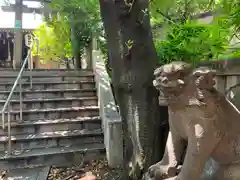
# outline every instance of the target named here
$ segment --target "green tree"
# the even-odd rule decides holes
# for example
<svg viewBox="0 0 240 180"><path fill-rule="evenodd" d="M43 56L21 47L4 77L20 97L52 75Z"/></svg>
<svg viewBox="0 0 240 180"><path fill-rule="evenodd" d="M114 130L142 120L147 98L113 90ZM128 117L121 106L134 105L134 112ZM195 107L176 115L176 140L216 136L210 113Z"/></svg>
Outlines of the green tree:
<svg viewBox="0 0 240 180"><path fill-rule="evenodd" d="M56 34L53 27L46 25L48 24L43 24L33 32L35 36L39 41L39 52L41 59L41 60L45 61L54 60L58 60L64 57L70 57L72 53L71 51L71 47L70 43L66 39L65 33L63 27L61 33L59 30L59 34ZM33 54L36 54L37 49L36 48L34 45ZM59 23L59 27L61 27L60 21ZM60 41L65 43L59 43Z"/></svg>
<svg viewBox="0 0 240 180"><path fill-rule="evenodd" d="M163 23L167 24L171 26L167 33L167 38L165 42L156 43L157 49L163 63L173 60L182 60L194 62L196 59L195 55L201 60L206 58L211 59L218 56L220 52L224 51L228 45L228 25L225 32L224 30L225 23L224 18L211 25L201 25L197 24L193 21L188 21L189 16L195 15L201 12L209 11L218 9L219 5L211 0L197 0L193 1L181 0L160 1L156 0L128 0L124 1L120 0L99 0L101 10L101 14L104 25L110 59L109 63L112 68L112 81L123 122L124 144L124 175L123 180L130 179L141 179L141 175L152 164L160 160L164 149L164 133L161 125L163 121L162 112L158 104L158 92L152 87L153 73L159 62L154 45L151 29L150 20L153 27ZM167 47L171 47L171 51L167 51ZM180 55L187 52L185 56ZM207 40L207 42L202 41Z"/></svg>
<svg viewBox="0 0 240 180"><path fill-rule="evenodd" d="M81 67L80 60L86 46L87 48L91 46L92 39L93 33L96 37L100 31L101 33L101 28L99 12L99 8L98 4L96 0L81 1L75 0L54 0L51 2L51 6L57 10L59 11L58 16L63 17L66 22L65 24L66 28L70 29L70 34L72 47L73 55L75 58L76 65L79 69ZM57 25L55 20L57 17L56 13L55 15L52 15L56 18L48 18L47 21L50 24L55 27L56 32L60 30Z"/></svg>
<svg viewBox="0 0 240 180"><path fill-rule="evenodd" d="M217 1L213 0L168 0L160 1L156 0L152 0L150 1L151 15L152 21L155 26L163 23L164 22L170 22L173 20L183 21L183 22L187 20L189 16L191 16L199 14L204 12L208 12L215 11L217 8Z"/></svg>
<svg viewBox="0 0 240 180"><path fill-rule="evenodd" d="M136 1L131 2L119 0L114 1L107 1L99 0L101 9L101 15L103 20L107 41L107 45L110 57L110 62L112 69L112 81L123 122L124 146L124 173L122 179L140 179L144 171L152 164L161 159L161 150L164 146L163 139L158 137L162 134L161 124L162 120L158 103L158 93L152 85L153 72L155 67L156 67L157 57L155 50L151 31L149 11L148 6L148 0Z"/></svg>
<svg viewBox="0 0 240 180"><path fill-rule="evenodd" d="M187 63L197 64L201 61L217 60L222 54L226 53L229 47L230 31L229 27L226 27L225 23L219 23L223 21L217 19L210 24L199 24L198 22L189 20L183 24L173 23L169 28L165 39L161 40L156 40L155 45L159 59L160 63L169 63L170 61L179 60L189 62Z"/></svg>

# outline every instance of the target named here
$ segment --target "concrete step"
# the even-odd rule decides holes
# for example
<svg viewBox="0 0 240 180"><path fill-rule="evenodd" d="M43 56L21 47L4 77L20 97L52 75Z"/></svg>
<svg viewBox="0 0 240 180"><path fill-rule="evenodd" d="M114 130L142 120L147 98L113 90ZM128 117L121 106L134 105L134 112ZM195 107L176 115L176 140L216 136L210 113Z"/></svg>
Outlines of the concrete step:
<svg viewBox="0 0 240 180"><path fill-rule="evenodd" d="M22 92L22 95L23 99L37 99L56 98L60 98L79 97L91 97L96 96L96 88L92 88L88 89L57 89L39 90L26 90ZM2 100L6 100L10 92L11 91L0 91L0 99ZM15 100L19 100L19 91L15 91L13 94L12 99Z"/></svg>
<svg viewBox="0 0 240 180"><path fill-rule="evenodd" d="M40 81L36 82L34 81L32 85L32 89L31 89L30 84L29 82L23 82L22 85L22 89L25 90L38 90L55 89L82 89L95 88L95 83L93 80L81 81L80 80L76 81L72 81L68 80L70 81L53 81L55 82L48 81L42 82ZM0 82L0 91L9 91L11 90L13 86L13 82ZM15 90L19 91L19 84L18 84Z"/></svg>
<svg viewBox="0 0 240 180"><path fill-rule="evenodd" d="M64 69L64 70L57 69L53 70L55 69L48 70L50 69L35 69L32 71L28 70L24 70L22 76L23 77L28 77L31 75L34 77L45 77L62 76L62 77L66 76L70 77L71 76L93 76L93 71L89 69L73 70L68 70ZM0 73L2 78L9 77L17 77L18 73L19 75L19 70L7 69L0 69Z"/></svg>
<svg viewBox="0 0 240 180"><path fill-rule="evenodd" d="M50 166L41 166L39 167L34 167L20 168L11 170L6 172L6 174L2 180L47 180L48 175L50 170Z"/></svg>
<svg viewBox="0 0 240 180"><path fill-rule="evenodd" d="M100 116L95 116L91 117L79 117L71 119L48 119L32 121L25 121L25 120L21 122L17 121L11 121L11 135L17 135L36 134L40 134L45 132L62 131L71 131L85 129L92 130L101 128L101 121ZM3 136L3 135L7 135L7 123L5 129L0 128L0 135ZM2 127L2 124L0 124L0 127Z"/></svg>
<svg viewBox="0 0 240 180"><path fill-rule="evenodd" d="M103 143L104 139L103 138L103 133L101 127L100 129L96 129L92 130L85 129L69 131L59 131L45 132L37 134L19 135L11 136L13 154L19 154L27 150L31 150L37 148L42 148L61 147L77 145L82 145L90 143ZM4 151L7 149L8 145L8 136L0 136L0 151Z"/></svg>
<svg viewBox="0 0 240 180"><path fill-rule="evenodd" d="M73 81L92 81L94 80L94 76L68 76L64 77L60 76L50 76L44 77L44 76L42 77L32 77L32 82L56 82ZM0 82L3 83L9 83L13 84L15 82L16 78L17 77L0 77ZM26 82L30 82L30 77L22 77L21 80L22 83Z"/></svg>
<svg viewBox="0 0 240 180"><path fill-rule="evenodd" d="M98 98L96 97L72 97L68 98L57 98L49 99L51 98L45 99L24 99L22 102L22 106L23 110L37 109L54 108L68 108L72 107L89 106L97 106L98 104ZM20 101L18 100L11 100L10 102L12 111L13 110L19 110L20 108ZM0 100L0 110L2 109L6 101L4 100Z"/></svg>
<svg viewBox="0 0 240 180"><path fill-rule="evenodd" d="M80 163L85 160L90 160L95 159L100 156L105 155L105 147L103 143L91 143L93 144L86 143L88 144L83 144L79 145L62 147L42 148L29 150L22 152L19 154L8 155L4 152L0 153L0 167L2 167L2 169L10 169L33 166L44 165L62 165Z"/></svg>
<svg viewBox="0 0 240 180"><path fill-rule="evenodd" d="M97 106L81 106L83 107L79 107L61 108L56 108L36 109L24 110L22 111L23 119L26 120L32 120L32 121L36 120L53 119L68 118L85 117L98 116L99 114L99 107ZM19 121L20 119L20 111L18 110L12 110L10 114L11 121ZM7 112L5 112L5 122L7 122Z"/></svg>

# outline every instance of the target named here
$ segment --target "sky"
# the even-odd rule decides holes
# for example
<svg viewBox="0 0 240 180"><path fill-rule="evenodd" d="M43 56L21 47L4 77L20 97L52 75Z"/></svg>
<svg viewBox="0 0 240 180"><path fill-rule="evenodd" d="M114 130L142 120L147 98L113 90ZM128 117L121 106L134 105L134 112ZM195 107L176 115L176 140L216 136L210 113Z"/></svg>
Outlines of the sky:
<svg viewBox="0 0 240 180"><path fill-rule="evenodd" d="M26 29L34 29L41 25L43 23L42 18L42 16L38 14L32 14L24 13L23 16L23 28ZM14 28L15 13L13 12L3 12L1 8L0 9L0 28ZM40 3L36 2L24 2L23 4L28 6L31 7L40 7ZM4 4L3 0L0 0L0 6L4 5ZM12 0L10 1L14 2L14 0ZM5 18L2 18L3 17Z"/></svg>

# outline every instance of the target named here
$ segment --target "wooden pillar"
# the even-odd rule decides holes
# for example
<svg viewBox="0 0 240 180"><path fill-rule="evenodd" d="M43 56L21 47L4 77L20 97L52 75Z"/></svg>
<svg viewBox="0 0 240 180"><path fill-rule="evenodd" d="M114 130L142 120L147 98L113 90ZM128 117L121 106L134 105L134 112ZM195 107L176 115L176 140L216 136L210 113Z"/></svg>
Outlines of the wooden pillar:
<svg viewBox="0 0 240 180"><path fill-rule="evenodd" d="M11 57L11 53L10 46L11 41L9 33L8 32L7 38L8 52L8 57L7 61L8 67L12 67L11 68L13 67L13 62Z"/></svg>
<svg viewBox="0 0 240 180"><path fill-rule="evenodd" d="M22 56L22 14L23 0L15 0L16 4L15 12L15 16L14 33L15 36L14 41L14 68L21 68Z"/></svg>

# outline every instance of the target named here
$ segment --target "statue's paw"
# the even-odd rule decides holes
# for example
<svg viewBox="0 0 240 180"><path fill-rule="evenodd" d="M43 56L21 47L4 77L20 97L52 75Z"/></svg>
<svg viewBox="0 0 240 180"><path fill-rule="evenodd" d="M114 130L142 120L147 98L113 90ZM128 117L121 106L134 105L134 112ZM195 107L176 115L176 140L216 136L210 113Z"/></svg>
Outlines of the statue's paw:
<svg viewBox="0 0 240 180"><path fill-rule="evenodd" d="M159 179L161 179L159 178L164 179L168 177L168 166L166 165L162 165L160 161L159 163L157 163L149 167L148 171L149 175L151 178L156 177L154 178L158 177Z"/></svg>
<svg viewBox="0 0 240 180"><path fill-rule="evenodd" d="M148 169L148 173L151 178L159 179L160 180L170 178L175 178L179 173L181 169L181 166L173 167L175 166L164 165L160 162L158 163L153 165Z"/></svg>

